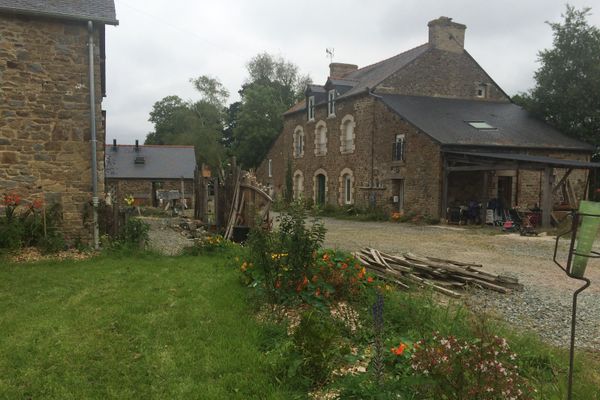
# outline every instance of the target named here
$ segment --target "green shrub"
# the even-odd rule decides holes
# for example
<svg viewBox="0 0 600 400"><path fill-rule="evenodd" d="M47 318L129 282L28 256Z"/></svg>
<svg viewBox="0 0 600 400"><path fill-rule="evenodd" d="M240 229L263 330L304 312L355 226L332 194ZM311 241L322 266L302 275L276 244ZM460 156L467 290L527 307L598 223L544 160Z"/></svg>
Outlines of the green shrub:
<svg viewBox="0 0 600 400"><path fill-rule="evenodd" d="M299 375L304 379L312 386L322 385L327 381L332 371L339 363L345 354L349 353L349 348L340 341L340 332L337 326L332 320L329 314L314 309L302 314L300 323L293 336L294 349L296 353L300 355L301 363L300 367L295 373Z"/></svg>
<svg viewBox="0 0 600 400"><path fill-rule="evenodd" d="M137 218L130 217L126 219L125 223L121 228L116 240L109 241L111 247L116 248L139 249L145 248L149 240L149 225L142 220Z"/></svg>

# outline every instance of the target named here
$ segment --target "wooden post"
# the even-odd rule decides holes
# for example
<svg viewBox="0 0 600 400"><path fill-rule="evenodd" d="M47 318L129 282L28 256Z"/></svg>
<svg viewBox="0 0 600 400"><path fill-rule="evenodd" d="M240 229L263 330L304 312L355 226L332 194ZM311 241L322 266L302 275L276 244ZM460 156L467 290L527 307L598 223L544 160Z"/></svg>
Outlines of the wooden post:
<svg viewBox="0 0 600 400"><path fill-rule="evenodd" d="M481 214L481 218L482 224L484 224L485 225L487 209L487 205L489 198L489 176L487 171L483 171L483 191L481 199L482 201Z"/></svg>
<svg viewBox="0 0 600 400"><path fill-rule="evenodd" d="M552 178L553 168L549 167L545 167L543 172L542 187L542 228L546 229L551 227L551 214L553 210L553 195Z"/></svg>
<svg viewBox="0 0 600 400"><path fill-rule="evenodd" d="M441 216L446 220L446 224L448 221L447 209L448 207L448 183L449 173L446 168L446 167L445 163L444 166L442 174L442 205Z"/></svg>

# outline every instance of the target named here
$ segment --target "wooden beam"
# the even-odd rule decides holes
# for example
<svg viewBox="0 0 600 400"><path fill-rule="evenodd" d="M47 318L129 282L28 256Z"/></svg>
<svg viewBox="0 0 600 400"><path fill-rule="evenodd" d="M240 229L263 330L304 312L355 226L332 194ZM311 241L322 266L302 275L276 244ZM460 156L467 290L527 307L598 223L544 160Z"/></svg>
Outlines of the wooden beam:
<svg viewBox="0 0 600 400"><path fill-rule="evenodd" d="M542 187L542 227L547 229L551 227L551 214L553 210L552 182L553 167L546 167L543 172Z"/></svg>
<svg viewBox="0 0 600 400"><path fill-rule="evenodd" d="M518 169L518 164L497 164L495 165L488 165L466 166L451 166L446 168L448 172L461 172L480 171L484 171L507 170L514 170Z"/></svg>
<svg viewBox="0 0 600 400"><path fill-rule="evenodd" d="M552 193L555 193L561 186L566 180L574 169L571 168L567 170L565 174L560 180L554 187L552 190Z"/></svg>

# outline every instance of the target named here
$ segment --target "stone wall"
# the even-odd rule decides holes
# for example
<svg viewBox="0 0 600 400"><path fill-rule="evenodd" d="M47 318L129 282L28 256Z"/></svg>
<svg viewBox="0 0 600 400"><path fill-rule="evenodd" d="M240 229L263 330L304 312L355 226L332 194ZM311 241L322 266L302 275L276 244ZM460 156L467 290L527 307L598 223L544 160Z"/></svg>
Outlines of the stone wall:
<svg viewBox="0 0 600 400"><path fill-rule="evenodd" d="M316 173L324 173L327 177L326 204L344 205L341 175L351 171L353 180L353 203L362 209L373 205L391 212L394 206L392 180L404 179L404 210L439 217L439 210L441 162L439 146L427 136L392 112L373 96L363 95L337 102L335 117L327 117L327 104L315 107L315 121L307 122L305 113L298 113L288 116L284 122L284 130L257 171L258 181L271 183L276 193L280 193L285 185L285 174L288 156L292 161L292 170L294 175L300 172L304 179L303 198L315 200ZM342 120L349 115L353 117L355 124L354 152L349 153L340 151ZM324 123L327 128L327 153L323 157L314 154L316 126ZM393 145L396 134L404 133L406 140L406 160L399 162L393 161ZM293 156L293 134L300 127L304 130L304 156L297 158ZM272 178L268 178L268 159L272 160Z"/></svg>
<svg viewBox="0 0 600 400"><path fill-rule="evenodd" d="M376 93L383 93L411 95L456 98L499 101L510 101L507 97L488 75L466 51L458 53L445 51L437 49L431 49L402 69L384 80L376 89ZM484 97L477 97L476 89L482 84L486 86L486 93Z"/></svg>
<svg viewBox="0 0 600 400"><path fill-rule="evenodd" d="M87 25L83 23L73 23L0 14L0 193L17 193L27 200L44 198L47 203L61 203L63 211L63 231L67 240L81 239L87 241L91 239L91 226L83 226L84 205L91 201L91 173L88 71ZM99 194L103 191L103 168L105 135L101 119L101 88L99 47L96 47L97 139L98 181ZM99 36L96 31L95 41L98 46Z"/></svg>
<svg viewBox="0 0 600 400"><path fill-rule="evenodd" d="M166 191L173 190L181 191L181 179L168 180L126 179L106 179L107 191L110 191L113 201L118 204L122 204L125 197L131 195L134 197L136 205L145 206L152 206L153 198L153 182L161 184L158 190L162 190ZM194 204L194 181L187 178L184 182L184 197L189 208L193 208Z"/></svg>

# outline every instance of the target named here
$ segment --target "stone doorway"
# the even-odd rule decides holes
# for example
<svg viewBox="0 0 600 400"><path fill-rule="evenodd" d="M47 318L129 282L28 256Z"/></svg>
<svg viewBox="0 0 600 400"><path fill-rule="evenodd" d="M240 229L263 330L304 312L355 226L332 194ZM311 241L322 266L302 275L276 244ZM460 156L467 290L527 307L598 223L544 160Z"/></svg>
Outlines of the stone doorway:
<svg viewBox="0 0 600 400"><path fill-rule="evenodd" d="M507 209L512 207L512 193L513 181L512 176L498 176L498 187L497 198L500 200L503 207Z"/></svg>

